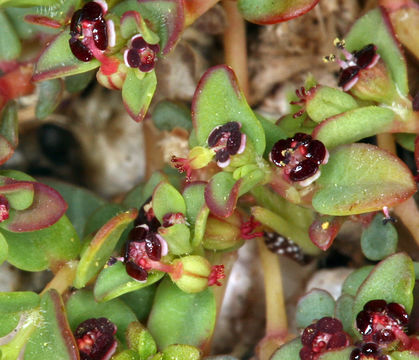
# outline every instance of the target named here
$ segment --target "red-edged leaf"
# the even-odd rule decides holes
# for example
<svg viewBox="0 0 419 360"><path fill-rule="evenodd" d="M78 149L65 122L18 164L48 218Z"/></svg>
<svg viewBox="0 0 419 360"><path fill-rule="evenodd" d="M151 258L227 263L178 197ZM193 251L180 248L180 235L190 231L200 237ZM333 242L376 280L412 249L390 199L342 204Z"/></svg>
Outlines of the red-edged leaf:
<svg viewBox="0 0 419 360"><path fill-rule="evenodd" d="M141 9L140 13L144 18L149 26L151 25L151 29L159 35L160 39L161 50L163 54L169 53L178 40L184 28L184 6L182 0L137 0Z"/></svg>
<svg viewBox="0 0 419 360"><path fill-rule="evenodd" d="M83 62L77 59L73 54L70 49L68 41L70 37L69 31L63 31L53 39L45 49L39 58L36 64L33 76L33 81L39 81L83 73L99 67L100 64L98 60L94 59L88 62Z"/></svg>
<svg viewBox="0 0 419 360"><path fill-rule="evenodd" d="M30 183L18 182L7 184L0 186L0 194L4 195L7 199L10 205L10 207L16 210L23 210L27 208L32 204L34 196L34 186Z"/></svg>
<svg viewBox="0 0 419 360"><path fill-rule="evenodd" d="M309 235L312 242L322 250L325 251L331 246L340 229L344 221L343 217L321 216L312 223L309 229Z"/></svg>
<svg viewBox="0 0 419 360"><path fill-rule="evenodd" d="M320 177L317 181L319 188L312 200L313 207L322 214L342 216L381 210L385 206L393 206L407 199L416 192L416 184L409 169L400 159L386 151L372 145L356 143L354 144L340 146L331 151L328 163L322 167Z"/></svg>
<svg viewBox="0 0 419 360"><path fill-rule="evenodd" d="M205 193L204 194L206 203L211 212L218 217L227 217L231 215L235 208L239 194L240 187L242 180L235 181L230 173L220 172L211 179L205 189Z"/></svg>
<svg viewBox="0 0 419 360"><path fill-rule="evenodd" d="M238 7L244 18L249 21L258 24L264 25L269 24L273 24L289 20L295 18L304 14L313 8L320 0L274 0L276 1L268 0L238 0Z"/></svg>
<svg viewBox="0 0 419 360"><path fill-rule="evenodd" d="M18 107L15 101L9 101L1 113L0 122L0 134L6 138L13 148L16 148L18 144ZM0 110L1 112L1 105Z"/></svg>
<svg viewBox="0 0 419 360"><path fill-rule="evenodd" d="M40 183L34 182L17 182L20 183L28 183L32 185L34 189L33 203L29 208L19 211L10 210L10 218L2 223L1 224L2 227L9 231L16 232L23 232L39 230L50 226L57 222L64 214L67 209L67 204L59 193L50 187ZM15 183L14 179L10 179L10 183Z"/></svg>
<svg viewBox="0 0 419 360"><path fill-rule="evenodd" d="M82 254L77 270L74 286L78 288L84 287L89 280L99 273L110 257L122 233L129 224L137 217L138 211L137 209L132 209L115 216L100 228L91 241L91 242L87 248Z"/></svg>
<svg viewBox="0 0 419 360"><path fill-rule="evenodd" d="M0 77L0 95L3 95L7 99L14 99L21 96L31 94L35 88L31 81L32 74L33 70L33 65L20 65L16 66L13 70L11 70L4 75Z"/></svg>

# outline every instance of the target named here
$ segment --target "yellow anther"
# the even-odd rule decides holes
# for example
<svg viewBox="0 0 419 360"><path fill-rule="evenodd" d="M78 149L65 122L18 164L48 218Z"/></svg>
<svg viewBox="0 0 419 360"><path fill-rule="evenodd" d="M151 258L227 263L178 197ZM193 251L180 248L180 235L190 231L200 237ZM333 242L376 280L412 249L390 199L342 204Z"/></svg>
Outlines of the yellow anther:
<svg viewBox="0 0 419 360"><path fill-rule="evenodd" d="M329 228L330 224L327 220L326 222L322 223L321 227L322 227L323 230L327 230Z"/></svg>

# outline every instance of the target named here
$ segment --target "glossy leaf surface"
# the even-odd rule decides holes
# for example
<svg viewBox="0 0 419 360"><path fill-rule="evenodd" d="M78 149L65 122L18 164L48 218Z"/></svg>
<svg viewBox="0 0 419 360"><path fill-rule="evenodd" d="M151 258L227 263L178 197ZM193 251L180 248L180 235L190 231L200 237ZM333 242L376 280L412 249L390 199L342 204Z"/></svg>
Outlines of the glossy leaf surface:
<svg viewBox="0 0 419 360"><path fill-rule="evenodd" d="M193 294L189 294L184 292L168 279L166 279L159 285L147 326L157 343L159 348L164 348L172 344L185 344L200 347L204 347L206 342L210 339L215 325L216 309L215 299L211 289L207 289L201 292Z"/></svg>
<svg viewBox="0 0 419 360"><path fill-rule="evenodd" d="M0 337L4 336L11 332L18 324L21 314L26 311L29 311L35 308L39 305L40 299L39 295L33 292L0 292L0 312L2 315L2 320L0 323Z"/></svg>
<svg viewBox="0 0 419 360"><path fill-rule="evenodd" d="M84 290L80 290L73 294L69 299L66 305L68 314L68 320L71 328L74 332L79 324L88 319L104 317L108 319L117 326L117 334L118 340L125 344L125 333L130 323L137 320L133 311L125 304L121 300L117 299L102 303L97 303L94 298L91 292Z"/></svg>
<svg viewBox="0 0 419 360"><path fill-rule="evenodd" d="M146 282L138 282L127 274L124 264L120 262L118 262L111 266L106 266L99 275L95 283L94 292L95 299L98 301L108 301L129 292L135 291L151 285L161 279L164 275L164 273L155 271L156 272L149 272L149 274Z"/></svg>
<svg viewBox="0 0 419 360"><path fill-rule="evenodd" d="M114 217L101 227L95 235L87 249L82 254L77 270L74 286L78 288L84 287L89 280L100 272L102 268L106 263L111 255L122 233L129 224L136 218L138 211L135 209L131 209Z"/></svg>
<svg viewBox="0 0 419 360"><path fill-rule="evenodd" d="M393 79L402 95L406 96L408 92L407 71L404 57L401 51L400 45L394 34L389 18L383 9L379 8L370 11L358 20L345 38L346 46L349 51L359 50L371 43L377 45L377 51L384 60L390 71Z"/></svg>
<svg viewBox="0 0 419 360"><path fill-rule="evenodd" d="M24 360L50 359L59 358L63 360L79 360L79 354L76 342L73 336L67 320L66 313L62 299L56 290L53 289L43 294L40 305L40 313L42 314L43 320L40 326L37 326L26 346Z"/></svg>
<svg viewBox="0 0 419 360"><path fill-rule="evenodd" d="M363 232L361 238L361 246L363 254L369 259L375 261L381 260L397 251L398 235L395 226L391 222L383 223L384 218L382 214L378 213L374 218L370 225Z"/></svg>
<svg viewBox="0 0 419 360"><path fill-rule="evenodd" d="M372 145L364 144L352 144L338 147L331 152L328 163L322 167L322 174L317 182L319 189L315 194L312 201L313 206L319 213L338 216L356 214L380 210L385 206L393 206L409 198L416 190L416 185L409 170L404 163L391 154Z"/></svg>
<svg viewBox="0 0 419 360"><path fill-rule="evenodd" d="M66 216L64 216L52 226L33 232L10 232L3 229L0 231L4 236L8 244L9 252L7 261L18 268L27 271L40 271L49 268L54 268L64 262L74 259L79 255L80 245L80 241L74 228Z"/></svg>
<svg viewBox="0 0 419 360"><path fill-rule="evenodd" d="M329 150L339 145L348 144L376 134L390 130L395 115L393 111L389 109L376 106L367 106L348 111L329 118L324 121L315 128L312 135L316 139L321 141Z"/></svg>
<svg viewBox="0 0 419 360"><path fill-rule="evenodd" d="M207 139L209 135L215 127L233 121L241 122L241 130L253 144L256 153L262 155L265 149L265 137L263 129L261 125L247 103L245 98L239 87L237 79L232 69L224 65L211 67L202 77L195 92L192 105L192 118L194 127L199 146L207 146Z"/></svg>
<svg viewBox="0 0 419 360"><path fill-rule="evenodd" d="M289 20L304 14L313 8L320 0L279 0L275 1L267 0L238 0L238 7L244 18L249 21L254 23L264 25L269 24L273 24Z"/></svg>
<svg viewBox="0 0 419 360"><path fill-rule="evenodd" d="M33 79L36 81L44 80L83 73L99 67L100 63L95 58L89 62L83 62L78 60L71 52L68 41L70 37L69 32L64 31L55 38L50 43L45 49L36 63Z"/></svg>
<svg viewBox="0 0 419 360"><path fill-rule="evenodd" d="M147 112L150 103L155 91L157 82L155 72L153 71L144 75L142 78L137 77L137 69L129 69L122 87L122 98L126 109L130 116L137 122L142 121Z"/></svg>
<svg viewBox="0 0 419 360"><path fill-rule="evenodd" d="M304 328L311 324L315 321L327 316L334 317L335 301L331 295L326 291L319 289L313 289L302 297L297 303L296 316L296 324L298 328Z"/></svg>
<svg viewBox="0 0 419 360"><path fill-rule="evenodd" d="M394 302L403 305L409 314L413 304L413 295L412 293L415 282L414 269L412 260L406 253L397 253L380 262L372 271L363 283L356 294L352 316L353 321L366 303L371 300L378 299L383 299L389 303Z"/></svg>

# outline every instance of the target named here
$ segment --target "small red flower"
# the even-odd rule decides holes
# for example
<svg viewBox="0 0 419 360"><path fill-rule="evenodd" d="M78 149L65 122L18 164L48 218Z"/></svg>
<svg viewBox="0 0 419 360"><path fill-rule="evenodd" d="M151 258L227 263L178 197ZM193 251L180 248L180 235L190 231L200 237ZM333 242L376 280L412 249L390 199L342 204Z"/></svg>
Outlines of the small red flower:
<svg viewBox="0 0 419 360"><path fill-rule="evenodd" d="M2 195L0 195L0 222L2 222L8 219L9 217L10 204L9 203L6 197Z"/></svg>
<svg viewBox="0 0 419 360"><path fill-rule="evenodd" d="M224 279L225 277L224 269L224 265L215 265L213 266L212 266L210 275L208 277L208 286L212 286L214 285L218 286L222 286L222 283L218 280Z"/></svg>
<svg viewBox="0 0 419 360"><path fill-rule="evenodd" d="M115 352L117 345L117 341L115 340L115 336L117 329L116 325L107 319L105 318L94 318L83 321L77 328L75 332L75 338L79 349L81 360L109 360Z"/></svg>
<svg viewBox="0 0 419 360"><path fill-rule="evenodd" d="M305 328L301 337L301 341L303 346L299 353L301 360L317 360L321 354L327 351L345 347L349 345L349 335L343 331L342 323L337 319L329 317L324 317L315 323Z"/></svg>
<svg viewBox="0 0 419 360"><path fill-rule="evenodd" d="M160 50L160 46L157 44L151 44L147 43L141 35L137 34L131 38L129 48L125 50L124 54L124 58L125 64L129 67L133 68L137 68L143 72L149 72L153 70L155 66L156 57Z"/></svg>

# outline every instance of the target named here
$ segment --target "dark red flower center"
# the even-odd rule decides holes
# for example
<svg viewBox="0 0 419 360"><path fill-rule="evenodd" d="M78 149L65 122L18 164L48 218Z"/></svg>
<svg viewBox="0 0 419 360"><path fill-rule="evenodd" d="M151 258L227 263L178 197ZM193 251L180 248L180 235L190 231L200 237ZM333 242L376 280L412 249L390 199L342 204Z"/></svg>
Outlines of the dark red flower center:
<svg viewBox="0 0 419 360"><path fill-rule="evenodd" d="M246 135L240 132L241 124L238 122L233 121L216 127L210 134L207 141L210 148L214 150L216 154L215 159L220 167L225 167L229 165L230 161L230 156L243 153L245 149L246 143Z"/></svg>
<svg viewBox="0 0 419 360"><path fill-rule="evenodd" d="M105 318L93 318L83 321L77 328L75 332L75 336L82 360L109 360L117 348L117 343L115 339L116 327L112 322Z"/></svg>
<svg viewBox="0 0 419 360"><path fill-rule="evenodd" d="M306 328L305 329L301 337L301 341L303 346L300 352L300 356L301 360L313 360L318 358L323 353L329 350L345 347L349 345L349 337L343 330L341 322L337 319L329 317L324 317Z"/></svg>
<svg viewBox="0 0 419 360"><path fill-rule="evenodd" d="M310 179L310 180L300 184L304 186L315 180L320 165L326 163L328 159L328 154L324 144L317 140L313 140L311 136L303 133L296 133L293 138L279 140L273 147L270 153L270 160L277 166L284 169L284 174L289 177L290 180L295 182Z"/></svg>
<svg viewBox="0 0 419 360"><path fill-rule="evenodd" d="M86 62L90 61L98 52L106 50L108 43L108 31L107 24L104 17L106 11L98 2L92 1L84 5L82 9L77 10L72 17L70 27L70 33L71 37L69 41L71 52L80 60Z"/></svg>
<svg viewBox="0 0 419 360"><path fill-rule="evenodd" d="M0 195L0 222L2 222L8 219L9 217L10 204L9 203L6 197L2 195Z"/></svg>
<svg viewBox="0 0 419 360"><path fill-rule="evenodd" d="M388 360L388 359L387 355L382 354L377 344L373 343L369 342L371 343L366 343L362 344L353 350L350 355L350 360Z"/></svg>
<svg viewBox="0 0 419 360"><path fill-rule="evenodd" d="M150 44L145 41L141 35L136 35L131 39L129 48L125 51L124 56L125 61L126 65L132 68L137 68L143 72L149 72L154 69L156 59L159 52L160 48L158 44Z"/></svg>

